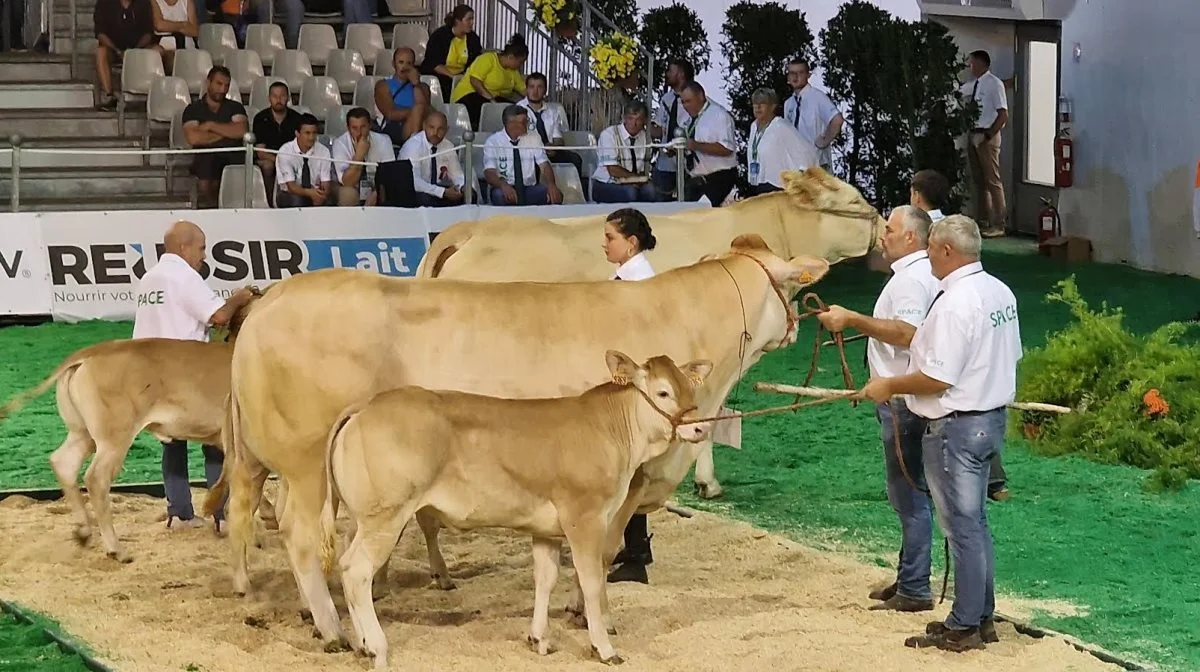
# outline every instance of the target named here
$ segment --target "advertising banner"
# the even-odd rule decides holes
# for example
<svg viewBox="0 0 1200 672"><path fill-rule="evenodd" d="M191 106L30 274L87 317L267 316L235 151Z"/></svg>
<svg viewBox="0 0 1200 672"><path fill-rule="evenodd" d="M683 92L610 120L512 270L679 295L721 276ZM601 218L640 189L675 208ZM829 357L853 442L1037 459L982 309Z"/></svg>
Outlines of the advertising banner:
<svg viewBox="0 0 1200 672"><path fill-rule="evenodd" d="M10 221L0 226L0 315L45 315L51 313L51 294L47 258L40 229L31 217L17 219L15 215Z"/></svg>

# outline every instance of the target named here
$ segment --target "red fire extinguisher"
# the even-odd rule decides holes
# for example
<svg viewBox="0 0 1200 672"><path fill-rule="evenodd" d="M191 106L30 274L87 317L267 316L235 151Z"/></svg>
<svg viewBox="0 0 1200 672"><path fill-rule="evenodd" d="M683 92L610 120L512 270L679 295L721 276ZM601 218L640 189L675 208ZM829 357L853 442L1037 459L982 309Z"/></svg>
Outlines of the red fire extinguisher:
<svg viewBox="0 0 1200 672"><path fill-rule="evenodd" d="M1073 142L1067 130L1063 130L1054 138L1055 174L1055 186L1059 188L1070 188L1073 184Z"/></svg>
<svg viewBox="0 0 1200 672"><path fill-rule="evenodd" d="M1061 236L1061 223L1057 209L1053 205L1050 199L1045 197L1040 197L1043 207L1038 214L1040 224L1038 235L1038 243L1042 244L1053 238Z"/></svg>

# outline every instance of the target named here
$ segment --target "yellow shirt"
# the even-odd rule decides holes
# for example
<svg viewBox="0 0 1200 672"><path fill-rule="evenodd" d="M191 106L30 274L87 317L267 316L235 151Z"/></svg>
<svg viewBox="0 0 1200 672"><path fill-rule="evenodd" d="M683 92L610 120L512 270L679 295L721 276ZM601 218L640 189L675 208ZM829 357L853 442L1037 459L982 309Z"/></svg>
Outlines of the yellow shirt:
<svg viewBox="0 0 1200 672"><path fill-rule="evenodd" d="M525 89L523 75L516 70L503 67L500 62L498 51L481 54L466 71L453 92L450 101L456 103L465 96L476 91L471 82L472 78L479 79L493 96L509 96L515 91L524 94Z"/></svg>
<svg viewBox="0 0 1200 672"><path fill-rule="evenodd" d="M445 67L451 72L455 74L461 74L466 67L469 56L467 42L465 37L456 37L451 40L449 49L446 60Z"/></svg>

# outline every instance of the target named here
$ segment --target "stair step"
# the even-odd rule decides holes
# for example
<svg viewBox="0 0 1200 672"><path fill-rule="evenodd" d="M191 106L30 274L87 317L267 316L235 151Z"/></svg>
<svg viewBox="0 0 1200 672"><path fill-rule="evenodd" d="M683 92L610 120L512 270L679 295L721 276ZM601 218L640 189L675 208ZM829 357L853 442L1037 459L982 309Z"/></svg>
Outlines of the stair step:
<svg viewBox="0 0 1200 672"><path fill-rule="evenodd" d="M35 108L39 109L52 108L93 108L94 102L93 83L84 81L48 82L22 81L0 83L0 109Z"/></svg>
<svg viewBox="0 0 1200 672"><path fill-rule="evenodd" d="M135 154L97 154L76 152L45 154L21 151L21 168L96 168L103 169L127 167L142 167L144 159L150 166L166 166L166 155L160 154L147 156ZM139 138L104 137L98 138L67 137L33 139L23 143L22 150L34 148L85 150L117 149L122 150L139 149L142 144ZM2 153L0 157L0 168L11 168L12 153ZM190 164L191 158L179 157L174 162L186 165ZM0 148L9 146L6 139L0 139Z"/></svg>
<svg viewBox="0 0 1200 672"><path fill-rule="evenodd" d="M21 212L103 211L142 210L172 210L193 209L194 206L189 196L176 196L145 194L136 194L124 196L110 196L61 199L57 198L41 199L21 199L19 205Z"/></svg>
<svg viewBox="0 0 1200 672"><path fill-rule="evenodd" d="M107 168L102 171L90 167L76 168L40 168L22 169L20 176L21 199L62 199L102 197L114 198L134 194L167 195L188 197L193 179L185 165L172 167L172 183L171 192L167 192L167 169L161 166L142 167ZM12 190L11 171L3 170L0 174L0 199L11 198Z"/></svg>
<svg viewBox="0 0 1200 672"><path fill-rule="evenodd" d="M58 137L89 138L116 137L118 133L117 113L113 111L75 108L53 109L14 108L0 110L0 126L8 136L14 133L20 134L26 140ZM140 138L145 131L147 122L144 109L131 105L125 115L125 136L129 138ZM169 129L165 123L157 123L152 126L151 138L160 138L166 143Z"/></svg>
<svg viewBox="0 0 1200 672"><path fill-rule="evenodd" d="M90 35L94 33L94 13L90 11L77 11L76 16L76 24L77 36ZM56 7L53 24L56 35L69 33L71 16L68 10Z"/></svg>
<svg viewBox="0 0 1200 672"><path fill-rule="evenodd" d="M99 43L92 32L77 31L76 40L77 47L81 55L85 54L90 55L94 53ZM68 31L60 30L54 30L54 43L56 53L71 54L72 45Z"/></svg>
<svg viewBox="0 0 1200 672"><path fill-rule="evenodd" d="M22 53L9 53L0 55L0 83L27 82L71 81L70 55ZM95 71L93 66L88 72Z"/></svg>

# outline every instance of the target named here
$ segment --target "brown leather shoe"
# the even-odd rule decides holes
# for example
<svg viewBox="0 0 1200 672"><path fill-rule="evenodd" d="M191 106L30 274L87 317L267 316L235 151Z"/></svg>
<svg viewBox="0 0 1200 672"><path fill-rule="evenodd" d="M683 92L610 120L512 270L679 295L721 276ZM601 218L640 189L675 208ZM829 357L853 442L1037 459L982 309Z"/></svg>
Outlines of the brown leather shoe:
<svg viewBox="0 0 1200 672"><path fill-rule="evenodd" d="M992 643L999 643L999 638L996 630L995 623L993 618L988 618L983 620L979 628L979 631L981 639L985 644Z"/></svg>
<svg viewBox="0 0 1200 672"><path fill-rule="evenodd" d="M919 612L932 610L934 606L932 598L926 599L920 599L908 597L897 593L891 597L883 601L869 607L869 610L892 610L902 612Z"/></svg>
<svg viewBox="0 0 1200 672"><path fill-rule="evenodd" d="M904 643L909 648L936 648L949 652L960 653L970 650L981 650L986 648L980 636L979 628L970 628L966 630L951 630L942 625L942 631L935 634L928 633L929 627L927 627L927 634L907 638Z"/></svg>
<svg viewBox="0 0 1200 672"><path fill-rule="evenodd" d="M894 582L886 587L873 590L869 595L870 600L885 601L890 599L897 594L898 584Z"/></svg>

